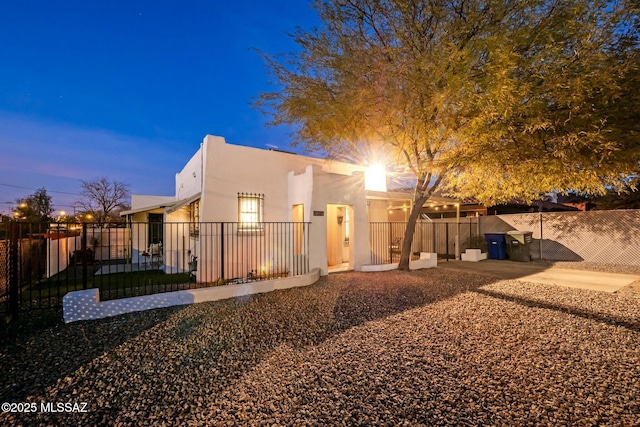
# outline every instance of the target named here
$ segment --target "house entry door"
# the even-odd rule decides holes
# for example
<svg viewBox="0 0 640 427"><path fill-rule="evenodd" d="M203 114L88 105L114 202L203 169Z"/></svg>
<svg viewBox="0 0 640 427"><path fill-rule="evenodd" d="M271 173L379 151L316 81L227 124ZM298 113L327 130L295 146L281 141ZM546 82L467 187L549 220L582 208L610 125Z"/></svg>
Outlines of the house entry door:
<svg viewBox="0 0 640 427"><path fill-rule="evenodd" d="M149 245L163 242L163 214L154 214L150 213L148 219L149 219L148 236L148 241Z"/></svg>
<svg viewBox="0 0 640 427"><path fill-rule="evenodd" d="M327 258L329 267L341 265L346 268L350 263L351 259L352 227L351 221L352 213L352 208L347 205L327 205Z"/></svg>

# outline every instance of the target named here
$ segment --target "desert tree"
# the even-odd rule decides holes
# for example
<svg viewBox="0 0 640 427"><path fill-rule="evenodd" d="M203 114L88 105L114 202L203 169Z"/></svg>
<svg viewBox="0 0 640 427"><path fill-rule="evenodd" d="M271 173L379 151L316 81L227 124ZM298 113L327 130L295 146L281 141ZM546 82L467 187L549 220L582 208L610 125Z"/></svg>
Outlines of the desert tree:
<svg viewBox="0 0 640 427"><path fill-rule="evenodd" d="M38 189L32 194L24 198L15 200L17 207L15 210L16 217L31 222L45 222L51 220L51 214L53 211L52 197L47 192L44 187Z"/></svg>
<svg viewBox="0 0 640 427"><path fill-rule="evenodd" d="M111 180L106 177L100 177L87 181L81 181L80 195L81 197L76 203L84 212L92 215L96 223L101 224L111 220L116 220L119 218L113 218L113 213L117 212L128 207L128 201L130 194L128 185L119 181Z"/></svg>
<svg viewBox="0 0 640 427"><path fill-rule="evenodd" d="M408 269L412 238L422 205L439 189L457 197L473 196L481 202L495 203L515 198L529 200L549 191L603 191L605 187L619 185L622 178L638 168L638 10L637 4L631 1L555 0L430 0L332 0L313 3L320 17L320 27L299 30L292 35L300 50L275 56L263 55L277 89L260 95L256 106L272 116L272 124L292 127L296 143L340 157L363 151L378 151L397 172L411 176L414 188L413 202L404 238L399 269Z"/></svg>

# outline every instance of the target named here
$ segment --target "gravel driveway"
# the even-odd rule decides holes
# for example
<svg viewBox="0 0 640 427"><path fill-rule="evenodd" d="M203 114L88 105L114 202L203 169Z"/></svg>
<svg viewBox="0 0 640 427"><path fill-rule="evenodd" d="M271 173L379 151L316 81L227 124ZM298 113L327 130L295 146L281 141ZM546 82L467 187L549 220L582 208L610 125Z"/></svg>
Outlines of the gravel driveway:
<svg viewBox="0 0 640 427"><path fill-rule="evenodd" d="M0 425L368 425L505 425L640 426L640 294L633 292L611 294L510 281L496 281L459 272L432 269L412 272L350 273L330 275L311 286L255 296L131 314L110 319L57 325L32 332L18 329L19 338L1 341L0 352L2 402L29 403L36 413L0 413ZM61 408L87 412L50 412L59 402L72 404Z"/></svg>

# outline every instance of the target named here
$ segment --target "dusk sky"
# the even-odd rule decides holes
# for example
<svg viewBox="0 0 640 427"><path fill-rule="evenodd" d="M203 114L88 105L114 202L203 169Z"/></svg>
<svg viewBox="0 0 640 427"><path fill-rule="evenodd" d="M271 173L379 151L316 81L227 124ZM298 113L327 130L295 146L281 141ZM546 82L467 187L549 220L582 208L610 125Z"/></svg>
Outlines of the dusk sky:
<svg viewBox="0 0 640 427"><path fill-rule="evenodd" d="M318 22L307 0L167 1L136 0L101 2L78 0L26 0L4 3L0 15L0 212L9 214L17 198L25 197L44 186L52 197L55 210L71 212L82 180L103 176L127 183L134 194L174 195L174 175L195 152L206 134L224 136L229 143L265 148L291 149L288 129L266 126L268 119L250 105L260 92L271 90L264 65L254 49L272 54L295 50L296 46L288 35L298 26L309 28Z"/></svg>

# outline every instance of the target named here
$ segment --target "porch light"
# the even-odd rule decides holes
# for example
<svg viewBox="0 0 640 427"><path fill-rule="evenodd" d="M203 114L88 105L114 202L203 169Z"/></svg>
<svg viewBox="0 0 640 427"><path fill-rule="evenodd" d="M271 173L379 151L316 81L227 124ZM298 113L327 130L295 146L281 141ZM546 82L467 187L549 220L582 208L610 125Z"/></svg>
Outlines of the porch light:
<svg viewBox="0 0 640 427"><path fill-rule="evenodd" d="M372 163L365 172L365 190L387 192L386 181L386 172L384 166L378 163Z"/></svg>

